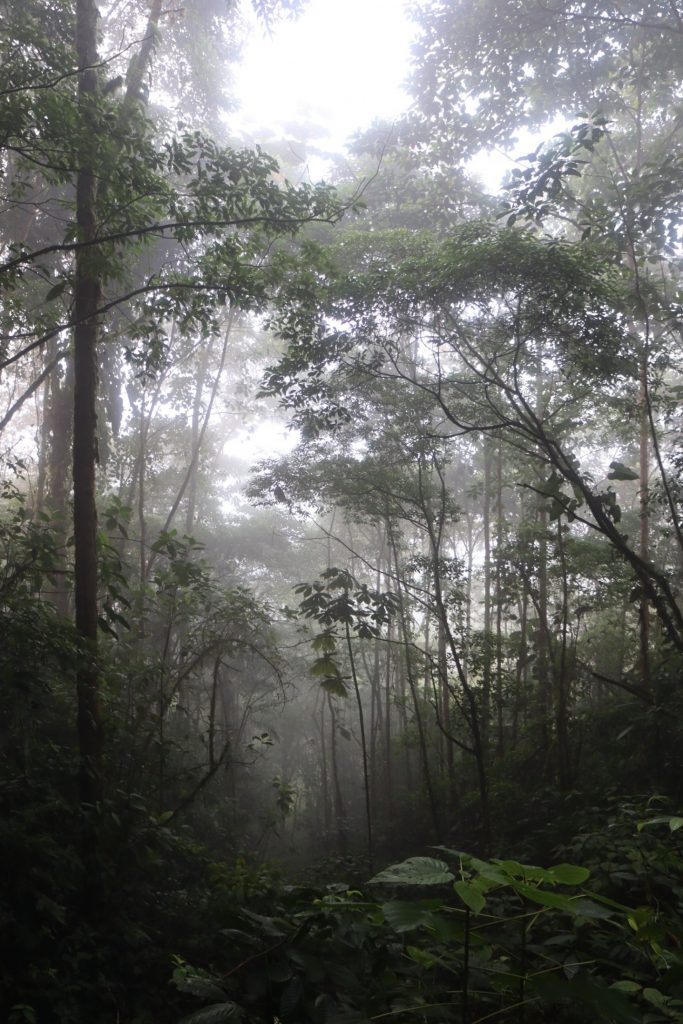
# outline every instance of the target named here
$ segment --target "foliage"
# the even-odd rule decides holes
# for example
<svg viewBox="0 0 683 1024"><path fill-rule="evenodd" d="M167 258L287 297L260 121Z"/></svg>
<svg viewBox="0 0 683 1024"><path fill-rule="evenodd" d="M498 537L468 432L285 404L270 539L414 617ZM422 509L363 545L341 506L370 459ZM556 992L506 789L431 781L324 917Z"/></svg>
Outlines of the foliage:
<svg viewBox="0 0 683 1024"><path fill-rule="evenodd" d="M680 377L681 19L674 3L426 0L415 6L414 109L388 145L376 125L333 170L342 186L299 184L266 152L225 142L226 64L238 46L237 6L222 0L116 3L0 3L1 364L5 436L10 457L0 500L0 858L1 1016L15 1024L93 1020L340 1024L372 1020L664 1023L683 1019L680 727L682 712ZM559 114L572 120L518 163L499 202L469 179L466 161L486 146L512 151L515 133ZM256 516L236 493L252 428L275 423L274 398L299 430L296 446L260 465L250 495L266 507ZM299 0L253 0L257 17L267 28L300 9ZM254 413L256 378L269 363L261 388L263 414ZM361 211L356 177L371 174ZM70 489L71 455L85 488Z"/></svg>
<svg viewBox="0 0 683 1024"><path fill-rule="evenodd" d="M607 894L600 873L565 862L546 869L501 859L485 860L440 848L447 860L419 856L386 868L368 883L370 895L337 884L321 894L298 888L270 895L268 914L238 910L235 924L222 932L228 938L221 959L232 966L218 975L198 972L181 962L174 977L180 990L214 1001L210 1013L256 1021L270 1019L316 1021L373 1020L400 1014L406 1020L430 1018L473 1022L505 1015L524 1021L580 1021L597 1019L621 1022L680 1020L681 1016L679 942L682 921L680 903L664 910L654 892L637 909ZM655 855L676 864L680 875L680 851L661 840L652 844ZM632 866L632 877L645 880L644 865L633 863L634 846L626 843L622 854ZM206 1008L183 1019L199 1023Z"/></svg>

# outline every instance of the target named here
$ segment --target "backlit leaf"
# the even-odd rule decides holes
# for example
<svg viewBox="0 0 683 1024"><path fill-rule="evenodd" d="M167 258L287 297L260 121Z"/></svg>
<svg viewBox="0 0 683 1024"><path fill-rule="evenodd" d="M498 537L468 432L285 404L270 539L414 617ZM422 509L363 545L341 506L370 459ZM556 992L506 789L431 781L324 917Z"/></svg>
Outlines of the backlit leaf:
<svg viewBox="0 0 683 1024"><path fill-rule="evenodd" d="M445 884L453 881L454 877L446 863L435 858L423 857L413 857L385 869L377 874L371 879L369 883L384 884L427 885Z"/></svg>

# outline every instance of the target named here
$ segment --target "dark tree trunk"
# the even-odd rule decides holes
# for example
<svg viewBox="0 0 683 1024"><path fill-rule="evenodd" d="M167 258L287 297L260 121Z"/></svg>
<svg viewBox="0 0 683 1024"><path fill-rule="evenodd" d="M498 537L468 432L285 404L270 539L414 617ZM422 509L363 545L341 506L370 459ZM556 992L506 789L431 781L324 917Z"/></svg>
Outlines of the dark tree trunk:
<svg viewBox="0 0 683 1024"><path fill-rule="evenodd" d="M646 564L649 560L649 428L647 405L647 378L648 370L646 354L642 356L640 371L640 392L639 396L640 410L639 462L640 508L639 556ZM644 593L640 599L639 672L644 689L651 689L650 670L650 610L648 598Z"/></svg>
<svg viewBox="0 0 683 1024"><path fill-rule="evenodd" d="M74 298L74 427L73 450L74 524L74 587L76 628L79 642L79 656L77 672L78 732L80 763L80 798L83 805L95 805L102 799L102 736L97 659L97 569L95 481L97 454L97 419L96 415L98 315L101 294L101 280L96 247L89 245L76 251ZM76 215L79 241L90 243L97 237L97 179L92 158L97 139L96 108L99 87L97 75L97 9L91 0L77 0L76 40L79 69L79 98L81 142L81 158L76 187Z"/></svg>
<svg viewBox="0 0 683 1024"><path fill-rule="evenodd" d="M330 729L330 750L333 790L335 823L337 838L337 850L339 855L343 857L347 855L347 826L339 773L337 750L337 719L335 707L331 695L327 694L327 702L331 720Z"/></svg>

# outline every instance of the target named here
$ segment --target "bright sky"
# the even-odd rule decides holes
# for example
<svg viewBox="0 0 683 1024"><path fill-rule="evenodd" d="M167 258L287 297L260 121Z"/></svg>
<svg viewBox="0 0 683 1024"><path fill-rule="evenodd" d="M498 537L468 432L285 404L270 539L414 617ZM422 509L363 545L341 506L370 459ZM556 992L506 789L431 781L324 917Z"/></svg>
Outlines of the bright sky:
<svg viewBox="0 0 683 1024"><path fill-rule="evenodd" d="M256 136L266 128L271 135L288 135L294 125L311 124L311 139L318 147L339 152L351 134L370 125L374 118L393 118L406 108L409 99L400 86L407 72L409 49L413 30L404 13L405 0L311 0L299 19L280 24L270 37L256 27L236 76L237 91L242 107L236 126Z"/></svg>
<svg viewBox="0 0 683 1024"><path fill-rule="evenodd" d="M235 73L235 84L241 110L230 118L231 127L245 134L249 142L298 137L321 152L342 153L349 138L378 119L392 119L406 110L411 100L402 85L408 73L410 46L415 30L406 12L407 0L310 0L299 18L279 24L270 36L255 21L252 8L244 0L243 15L254 26L242 60ZM500 154L486 153L474 159L469 166L494 192L512 163ZM308 169L313 178L324 177L328 166L323 158L309 158ZM536 144L532 135L520 140L518 153L525 153ZM553 134L548 130L540 138Z"/></svg>

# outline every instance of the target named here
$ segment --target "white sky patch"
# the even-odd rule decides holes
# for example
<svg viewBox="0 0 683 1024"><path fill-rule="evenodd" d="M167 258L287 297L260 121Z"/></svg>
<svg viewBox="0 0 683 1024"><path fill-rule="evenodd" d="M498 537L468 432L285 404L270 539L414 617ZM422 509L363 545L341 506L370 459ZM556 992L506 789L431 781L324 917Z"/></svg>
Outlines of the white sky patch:
<svg viewBox="0 0 683 1024"><path fill-rule="evenodd" d="M241 109L230 117L230 128L245 135L248 143L262 141L294 135L321 151L321 157L309 156L309 172L312 178L326 175L328 167L324 152L344 153L348 139L378 119L392 120L406 111L412 101L402 86L409 72L410 48L416 29L406 12L406 0L310 0L299 18L279 23L269 35L256 21L251 6L245 3L242 14L252 30L235 73L235 86ZM484 151L467 164L490 192L497 192L506 173L515 166L517 159L567 125L560 117L537 132L519 131L517 143L508 154L495 150Z"/></svg>
<svg viewBox="0 0 683 1024"><path fill-rule="evenodd" d="M544 124L542 128L533 131L523 129L517 132L515 144L508 153L499 149L483 150L467 163L468 172L477 177L492 194L498 192L506 175L516 167L524 169L529 165L522 158L530 154L542 143L551 142L554 136L569 129L574 122L578 122L580 118L568 119L563 116L558 116Z"/></svg>
<svg viewBox="0 0 683 1024"><path fill-rule="evenodd" d="M224 443L223 451L227 454L235 454L255 461L268 458L275 458L291 452L300 439L298 431L290 429L280 421L270 419L259 423L232 436Z"/></svg>
<svg viewBox="0 0 683 1024"><path fill-rule="evenodd" d="M279 24L270 36L256 26L236 73L236 88L242 108L237 117L231 119L231 127L256 136L265 128L273 135L287 135L295 125L310 125L310 141L323 148L340 152L351 134L370 125L375 118L394 118L407 108L410 99L401 86L408 69L409 50L413 30L404 11L404 0L312 0L298 19Z"/></svg>

